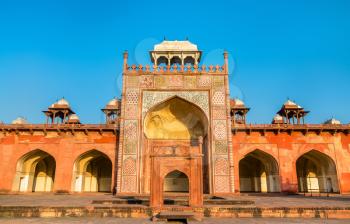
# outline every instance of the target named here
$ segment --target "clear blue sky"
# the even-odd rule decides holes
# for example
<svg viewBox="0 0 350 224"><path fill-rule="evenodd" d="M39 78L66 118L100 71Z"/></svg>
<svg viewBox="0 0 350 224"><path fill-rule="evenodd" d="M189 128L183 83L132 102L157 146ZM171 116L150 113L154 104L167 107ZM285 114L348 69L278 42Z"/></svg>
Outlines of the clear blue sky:
<svg viewBox="0 0 350 224"><path fill-rule="evenodd" d="M181 40L187 37L204 51L203 63L222 63L222 50L227 49L231 56L231 95L240 97L252 108L249 114L249 122L256 123L270 122L276 112L288 97L312 111L306 120L310 123L319 123L333 116L345 123L350 123L350 0L257 0L175 1L88 1L46 0L38 1L0 0L0 120L9 123L18 116L23 116L33 123L45 122L44 115L40 112L62 96L66 98L84 123L98 123L104 121L100 110L113 96L120 96L122 52L127 49L130 53L130 63L149 63L148 52L154 43L160 42L164 38Z"/></svg>

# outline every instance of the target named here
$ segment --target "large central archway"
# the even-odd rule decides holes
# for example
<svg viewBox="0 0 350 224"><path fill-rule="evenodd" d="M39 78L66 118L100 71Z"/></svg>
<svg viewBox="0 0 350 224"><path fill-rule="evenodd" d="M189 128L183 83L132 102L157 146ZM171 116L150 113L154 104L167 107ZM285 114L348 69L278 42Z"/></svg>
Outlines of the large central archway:
<svg viewBox="0 0 350 224"><path fill-rule="evenodd" d="M208 178L203 178L203 174L207 175L208 166L203 167L203 153L206 160L207 152L206 148L208 124L208 120L204 112L196 105L178 97L174 97L163 102L151 108L146 115L144 121L144 135L145 139L144 162L144 186L150 186L151 200L152 206L162 206L163 191L166 192L189 193L189 204L198 206L202 204L203 192L203 186L208 186Z"/></svg>
<svg viewBox="0 0 350 224"><path fill-rule="evenodd" d="M23 192L48 192L52 191L53 187L55 172L56 164L55 160L52 156L45 152L41 150L35 150L26 154L19 159L17 163L17 167L15 179L13 185L13 190Z"/></svg>
<svg viewBox="0 0 350 224"><path fill-rule="evenodd" d="M193 104L185 100L178 97L175 97L157 105L150 110L147 114L144 121L144 133L148 139L179 140L185 140L196 139L200 136L204 137L207 133L208 123L207 119L204 113L200 108Z"/></svg>
<svg viewBox="0 0 350 224"><path fill-rule="evenodd" d="M307 153L306 153L299 158L296 163L297 172L298 180L298 184L299 192L318 192L339 193L338 179L337 176L336 166L333 160L327 155L315 150L313 150Z"/></svg>
<svg viewBox="0 0 350 224"><path fill-rule="evenodd" d="M204 193L209 193L209 170L208 163L209 165L208 150L208 139L207 135L208 129L208 119L204 111L196 105L178 96L174 96L154 106L149 110L144 119L143 125L144 133L144 145L148 145L143 152L143 175L143 193L148 193L150 190L150 165L149 154L151 150L151 142L161 142L165 146L172 146L188 144L188 146L195 144L201 136L203 139L202 149L203 159L203 189Z"/></svg>
<svg viewBox="0 0 350 224"><path fill-rule="evenodd" d="M112 163L110 159L104 154L96 150L92 150L80 156L76 161L74 165L74 170L73 181L74 185L73 187L75 192L111 192L112 174Z"/></svg>
<svg viewBox="0 0 350 224"><path fill-rule="evenodd" d="M265 193L270 192L280 192L280 182L278 166L277 161L270 155L260 150L255 150L244 157L239 163L240 192L261 192Z"/></svg>

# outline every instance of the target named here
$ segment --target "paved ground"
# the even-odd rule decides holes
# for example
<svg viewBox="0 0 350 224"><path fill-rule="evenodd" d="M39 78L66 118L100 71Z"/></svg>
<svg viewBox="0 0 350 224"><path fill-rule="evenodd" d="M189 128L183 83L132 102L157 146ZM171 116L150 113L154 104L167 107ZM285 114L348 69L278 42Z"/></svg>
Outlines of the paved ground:
<svg viewBox="0 0 350 224"><path fill-rule="evenodd" d="M344 196L336 195L329 197L313 197L300 195L280 196L281 195L270 196L240 196L241 199L251 200L255 201L255 205L258 207L350 207L350 196Z"/></svg>
<svg viewBox="0 0 350 224"><path fill-rule="evenodd" d="M34 194L14 195L0 195L0 205L5 206L84 206L91 205L92 200L110 200L114 197L110 194L90 194L78 195L80 194L72 195L59 195L40 193L32 193Z"/></svg>
<svg viewBox="0 0 350 224"><path fill-rule="evenodd" d="M145 219L127 219L105 218L27 218L5 219L0 219L0 223L5 224L53 224L149 224L153 222ZM271 224L286 223L295 224L299 223L318 224L346 224L350 223L350 220L330 220L308 219L269 219L266 218L262 219L204 219L203 222L191 222L194 224L196 223L201 224L213 224L217 223L224 224L233 224L237 223L248 224Z"/></svg>
<svg viewBox="0 0 350 224"><path fill-rule="evenodd" d="M84 206L91 205L92 200L113 200L113 196L109 194L64 195L44 194L29 194L25 195L0 195L0 205L3 206ZM235 200L251 200L255 202L255 206L260 207L350 207L350 196L344 196L320 197L306 197L299 195L288 196L272 195L268 196L237 196L232 198Z"/></svg>
<svg viewBox="0 0 350 224"><path fill-rule="evenodd" d="M23 195L0 195L0 206L80 206L89 206L93 200L113 200L113 196L109 194L95 194L73 195L36 194L27 194ZM272 195L266 196L257 195L253 196L237 196L232 198L235 200L250 200L254 201L256 207L340 207L350 207L350 196L314 197L305 197L301 195L288 196ZM13 219L7 218L0 218L0 223L9 224L25 223L62 224L70 223L75 224L105 224L117 224L121 223L126 224L143 223L148 224L152 222L147 219L129 219L107 218L73 218L66 217L62 218L17 218ZM341 224L350 223L350 220L334 220L312 219L278 219L262 218L264 219L204 219L203 224L218 223L222 224L237 223L258 224L262 223L266 224L275 223L328 223Z"/></svg>

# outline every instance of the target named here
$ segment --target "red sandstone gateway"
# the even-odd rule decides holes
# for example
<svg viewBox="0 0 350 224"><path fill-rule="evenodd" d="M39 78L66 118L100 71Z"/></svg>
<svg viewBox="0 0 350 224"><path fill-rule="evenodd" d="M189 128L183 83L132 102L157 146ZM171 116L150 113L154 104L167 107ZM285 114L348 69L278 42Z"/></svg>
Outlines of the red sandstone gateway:
<svg viewBox="0 0 350 224"><path fill-rule="evenodd" d="M201 53L196 46L188 41L164 41L154 47L150 54L153 65L127 65L128 53L124 53L122 100L112 99L102 111L106 114L106 124L81 124L78 117L71 108L67 100L62 99L50 106L44 113L47 118L46 124L29 124L23 119L17 119L11 124L0 124L0 191L5 192L115 192L120 195L150 195L150 205L155 208L162 208L164 201L164 195L181 194L189 198L189 206L194 207L202 207L204 194L217 195L231 195L237 192L305 192L350 193L350 125L343 125L335 119L319 125L305 124L304 117L309 113L294 102L288 100L274 118L272 124L251 125L246 123L246 118L249 108L239 99L230 99L228 73L228 54L224 51L224 66L200 65Z"/></svg>

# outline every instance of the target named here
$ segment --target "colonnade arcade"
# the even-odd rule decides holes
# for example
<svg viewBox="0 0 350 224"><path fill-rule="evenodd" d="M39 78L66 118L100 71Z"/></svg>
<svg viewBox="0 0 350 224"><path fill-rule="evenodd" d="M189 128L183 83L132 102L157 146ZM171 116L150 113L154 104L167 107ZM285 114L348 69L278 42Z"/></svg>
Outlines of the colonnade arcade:
<svg viewBox="0 0 350 224"><path fill-rule="evenodd" d="M298 158L295 165L298 181L298 189L299 193L308 192L340 193L336 168L336 165L332 158L321 152L316 150L311 150ZM279 165L275 158L267 153L260 150L255 150L249 153L239 161L239 176L240 192L260 192L264 193L273 192L281 192L281 187Z"/></svg>
<svg viewBox="0 0 350 224"><path fill-rule="evenodd" d="M177 56L171 55L172 56L168 55L158 56L158 57L155 62L155 65L160 66L158 65L163 65L167 66L167 65L171 66L176 64L178 66L190 64L193 65L197 65L198 63L198 59L196 54L193 54L193 56L187 56L185 57L182 55Z"/></svg>
<svg viewBox="0 0 350 224"><path fill-rule="evenodd" d="M298 192L319 192L338 193L340 192L337 174L336 165L332 158L321 152L316 150L312 150L299 157L296 161L295 165L298 181ZM56 168L56 162L53 156L48 153L38 149L27 153L18 160L16 167L16 172L13 183L13 191L26 192L49 192L53 191ZM257 149L249 153L239 161L239 174L240 192L263 192L281 192L279 166L275 158L267 153ZM81 155L75 160L73 168L72 191L77 192L110 192L112 184L112 162L106 155L97 150L91 150ZM159 138L153 140L155 150L160 149L166 158L169 158L168 151L178 153L179 167L183 166L179 158L187 158L186 150L194 150L185 148L185 145L192 144L194 149L199 144L203 150L203 144L194 139L190 141L183 139L164 141L164 139L175 137L167 135L159 136L159 127L154 127L154 133L150 128L148 135ZM162 181L163 185L161 190L166 193L173 192L181 192L185 193L190 191L190 185L191 178L185 173L176 169L177 160L173 159L174 165L174 169L165 174ZM160 114L166 115L165 111L171 109L175 105L187 104L180 99L176 98L162 104L151 113L153 118L165 119ZM186 121L187 126L191 120L192 128L197 126L197 131L186 132L191 136L204 134L201 124L190 119ZM201 163L201 181L205 186L206 178L202 172L206 173L207 167L203 167ZM154 121L151 117L146 127L152 127ZM184 122L184 117L175 114L180 121ZM169 144L174 144L176 142L177 146L172 148ZM179 136L185 133L174 133ZM151 176L148 176L148 181L150 181ZM163 124L164 120L159 123Z"/></svg>
<svg viewBox="0 0 350 224"><path fill-rule="evenodd" d="M54 185L56 169L56 162L53 156L48 153L38 149L27 153L18 160L16 167L16 173L14 178L12 190L16 192L52 192ZM112 161L104 154L97 150L91 150L79 156L75 161L73 167L72 192L110 192L112 184Z"/></svg>

